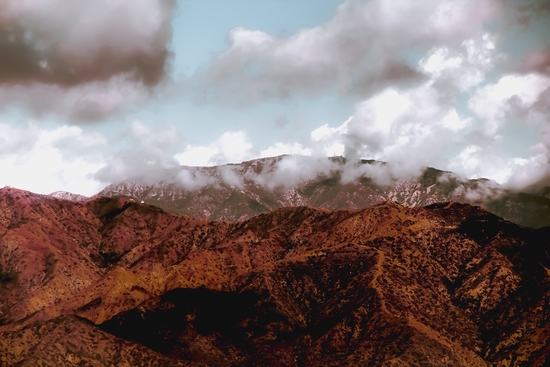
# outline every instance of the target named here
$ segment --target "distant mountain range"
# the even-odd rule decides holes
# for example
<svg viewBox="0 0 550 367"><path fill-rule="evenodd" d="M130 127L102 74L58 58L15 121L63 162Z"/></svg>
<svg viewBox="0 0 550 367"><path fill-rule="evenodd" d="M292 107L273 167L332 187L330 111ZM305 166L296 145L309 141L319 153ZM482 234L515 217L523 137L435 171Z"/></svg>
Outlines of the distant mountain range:
<svg viewBox="0 0 550 367"><path fill-rule="evenodd" d="M528 229L503 220L478 207L450 202L411 208L389 201L361 210L331 210L306 207L286 207L239 222L217 222L168 213L161 209L126 198L97 198L81 201L70 201L3 187L0 191L0 365L5 366L389 366L515 366L544 367L550 363L550 228ZM309 183L322 191L299 196L335 205L350 202L346 188L358 186L357 201L372 189L372 182L344 184L324 180ZM406 193L410 206L433 194L439 172L429 169L418 183L411 182L391 195ZM341 194L336 202L322 196L332 192ZM255 206L245 205L239 213L252 213Z"/></svg>
<svg viewBox="0 0 550 367"><path fill-rule="evenodd" d="M548 194L519 193L504 189L496 183L486 179L467 180L453 173L427 167L418 168L369 160L350 162L340 157L323 160L299 156L280 156L215 167L182 167L166 171L164 176L156 180L134 179L109 185L97 196L126 197L162 208L166 211L214 220L238 221L284 207L305 205L333 210L340 209L361 209L390 200L409 207L427 206L434 203L452 201L479 205L491 212L510 221L524 226L537 228L550 225L550 200Z"/></svg>
<svg viewBox="0 0 550 367"><path fill-rule="evenodd" d="M84 201L89 199L90 198L83 195L76 194L64 191L57 191L47 195L54 198L67 200L72 201Z"/></svg>

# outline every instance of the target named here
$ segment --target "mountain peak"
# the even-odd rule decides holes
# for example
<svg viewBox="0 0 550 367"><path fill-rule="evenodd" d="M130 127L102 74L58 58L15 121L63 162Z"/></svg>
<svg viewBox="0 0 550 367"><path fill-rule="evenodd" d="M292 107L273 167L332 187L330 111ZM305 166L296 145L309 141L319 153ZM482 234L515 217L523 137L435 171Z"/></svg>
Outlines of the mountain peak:
<svg viewBox="0 0 550 367"><path fill-rule="evenodd" d="M485 179L467 180L451 173L428 167L408 167L404 169L400 164L363 160L353 163L341 157L326 159L303 156L290 156L286 155L259 159L238 164L210 167L183 167L169 171L169 179L152 182L137 179L109 185L99 194L105 196L124 196L160 207L168 211L213 220L239 221L283 207L292 206L309 206L331 210L344 209L360 209L387 201L395 202L408 207L416 207L451 201L480 205L492 212L516 223L533 227L550 226L550 199L542 196L520 194L506 190L496 183Z"/></svg>
<svg viewBox="0 0 550 367"><path fill-rule="evenodd" d="M55 198L72 201L82 201L89 200L90 198L83 195L71 193L66 191L55 191L57 192L50 193L48 196Z"/></svg>

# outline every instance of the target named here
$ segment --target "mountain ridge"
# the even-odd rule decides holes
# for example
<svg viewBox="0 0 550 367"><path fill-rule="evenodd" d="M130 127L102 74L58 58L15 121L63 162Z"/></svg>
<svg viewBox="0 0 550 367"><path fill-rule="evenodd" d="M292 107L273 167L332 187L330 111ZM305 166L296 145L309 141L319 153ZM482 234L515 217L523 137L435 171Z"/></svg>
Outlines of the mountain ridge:
<svg viewBox="0 0 550 367"><path fill-rule="evenodd" d="M390 200L412 207L429 205L433 203L451 201L480 205L497 215L521 225L537 228L550 225L550 199L542 195L517 192L505 189L494 182L486 179L464 179L450 172L428 167L406 167L402 165L361 159L356 165L342 157L335 157L321 160L308 157L294 156L279 156L223 166L205 167L181 167L166 173L171 177L162 182L148 182L137 179L109 185L98 195L112 197L123 196L154 205L171 212L216 220L245 220L255 215L287 206L309 205L330 209L360 209Z"/></svg>
<svg viewBox="0 0 550 367"><path fill-rule="evenodd" d="M98 198L82 202L73 202L11 189L0 189L0 324L0 359L4 365L35 365L39 363L119 365L125 363L133 365L296 365L467 366L544 366L550 351L550 315L546 306L550 297L550 248L548 228L537 230L519 227L477 207L454 202L434 204L425 208L408 208L390 201L362 210L331 210L308 207L286 207L239 222L216 222L174 214L124 198Z"/></svg>

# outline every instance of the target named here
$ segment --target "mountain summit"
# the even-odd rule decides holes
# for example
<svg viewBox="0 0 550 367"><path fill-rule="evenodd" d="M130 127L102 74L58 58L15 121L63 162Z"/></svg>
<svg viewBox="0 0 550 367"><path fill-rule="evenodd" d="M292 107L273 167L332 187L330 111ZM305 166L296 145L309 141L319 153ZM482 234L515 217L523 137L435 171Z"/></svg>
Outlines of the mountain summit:
<svg viewBox="0 0 550 367"><path fill-rule="evenodd" d="M536 228L550 225L550 200L546 196L512 192L487 179L467 180L453 173L426 167L409 167L401 164L362 160L355 163L340 157L325 159L300 156L279 156L223 166L207 167L181 167L166 171L164 176L153 179L136 178L107 186L99 196L126 197L154 205L171 212L216 220L237 221L284 207L306 205L334 210L341 209L361 209L390 200L409 207L424 206L439 202L452 201L480 205L499 216L518 224Z"/></svg>

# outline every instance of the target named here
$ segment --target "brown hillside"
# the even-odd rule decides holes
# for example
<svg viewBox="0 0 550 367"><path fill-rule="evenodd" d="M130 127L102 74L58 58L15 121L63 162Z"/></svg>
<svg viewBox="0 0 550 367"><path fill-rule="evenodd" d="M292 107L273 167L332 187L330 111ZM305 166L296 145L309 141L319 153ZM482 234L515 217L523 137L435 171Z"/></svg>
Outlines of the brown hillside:
<svg viewBox="0 0 550 367"><path fill-rule="evenodd" d="M0 194L0 360L5 366L48 365L147 365L157 366L180 365L385 366L546 366L550 360L550 243L547 229L533 230L513 225L479 208L455 203L437 204L423 208L406 208L390 201L364 210L329 211L307 207L284 208L237 223L214 222L166 213L160 209L128 200L103 198L79 202L61 200L5 187Z"/></svg>

